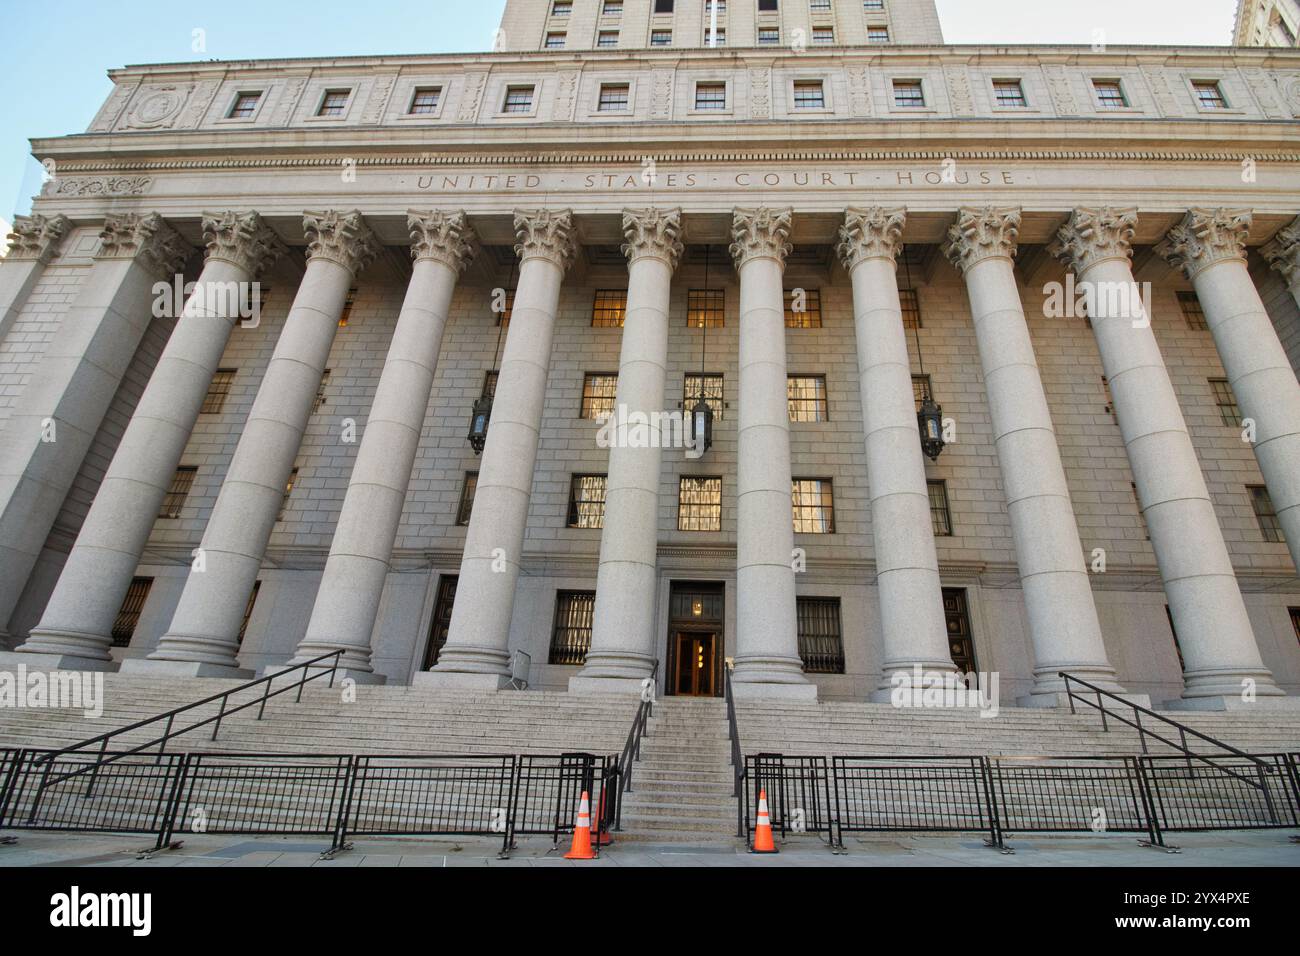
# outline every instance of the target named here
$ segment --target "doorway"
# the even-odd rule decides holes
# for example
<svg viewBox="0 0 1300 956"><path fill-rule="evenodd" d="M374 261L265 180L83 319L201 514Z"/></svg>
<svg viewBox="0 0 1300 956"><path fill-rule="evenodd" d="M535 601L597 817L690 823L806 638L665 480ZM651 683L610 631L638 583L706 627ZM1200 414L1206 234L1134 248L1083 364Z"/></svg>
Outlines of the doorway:
<svg viewBox="0 0 1300 956"><path fill-rule="evenodd" d="M942 589L950 656L959 673L963 675L979 673L966 594L965 589Z"/></svg>
<svg viewBox="0 0 1300 956"><path fill-rule="evenodd" d="M721 582L674 582L671 589L665 693L677 696L717 697L723 695L724 633L723 621L724 589Z"/></svg>

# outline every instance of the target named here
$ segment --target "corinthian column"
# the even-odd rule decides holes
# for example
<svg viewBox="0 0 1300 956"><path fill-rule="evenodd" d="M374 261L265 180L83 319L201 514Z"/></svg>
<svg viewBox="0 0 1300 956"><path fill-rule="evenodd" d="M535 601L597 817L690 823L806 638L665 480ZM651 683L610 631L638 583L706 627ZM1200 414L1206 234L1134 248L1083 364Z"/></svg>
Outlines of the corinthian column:
<svg viewBox="0 0 1300 956"><path fill-rule="evenodd" d="M301 663L338 649L345 652L338 663L353 679L375 684L384 680L372 671L370 639L385 583L429 399L451 300L459 277L474 255L476 239L463 212L409 212L407 217L415 264L369 415L306 634L289 664Z"/></svg>
<svg viewBox="0 0 1300 956"><path fill-rule="evenodd" d="M193 250L156 214L108 215L93 266L83 280L74 303L68 309L0 435L0 639L67 494L153 316L154 284L163 280L170 285ZM27 665L94 666L89 661L28 660Z"/></svg>
<svg viewBox="0 0 1300 956"><path fill-rule="evenodd" d="M1281 273L1298 305L1300 305L1300 216L1279 231L1272 241L1262 248L1261 252L1274 269Z"/></svg>
<svg viewBox="0 0 1300 956"><path fill-rule="evenodd" d="M1294 563L1300 569L1300 385L1247 269L1245 245L1252 218L1250 210L1192 209L1156 249L1176 268L1181 268L1192 282L1242 416L1255 424L1255 454Z"/></svg>
<svg viewBox="0 0 1300 956"><path fill-rule="evenodd" d="M281 242L256 213L205 215L202 225L207 252L205 265L130 421L41 620L19 652L63 654L108 662L112 627L202 407L209 386L245 302L251 299L250 281L285 251Z"/></svg>
<svg viewBox="0 0 1300 956"><path fill-rule="evenodd" d="M308 247L307 267L249 415L201 541L199 560L189 575L167 633L148 659L132 658L123 662L123 671L148 671L194 676L244 676L237 666L238 631L283 499L285 487L307 425L348 292L356 276L376 255L380 246L359 213L328 212L303 214Z"/></svg>
<svg viewBox="0 0 1300 956"><path fill-rule="evenodd" d="M1112 691L1119 690L1105 650L1064 471L1013 269L1021 217L1019 208L961 208L943 250L966 279L986 387L995 443L1010 517L1035 659L1031 704L1055 705L1065 687L1057 672L1065 671Z"/></svg>
<svg viewBox="0 0 1300 956"><path fill-rule="evenodd" d="M494 690L506 685L509 672L509 632L525 532L549 366L554 323L562 279L577 250L572 212L545 210L515 212L516 252L520 259L518 283L467 535L448 637L434 670L417 676L416 683Z"/></svg>
<svg viewBox="0 0 1300 956"><path fill-rule="evenodd" d="M1244 680L1253 681L1261 695L1282 695L1263 664L1207 488L1171 382L1130 267L1131 245L1137 222L1136 209L1075 209L1068 224L1060 229L1050 252L1074 269L1087 296L1088 311L1163 583L1185 662L1183 698L1208 704L1226 697L1240 698Z"/></svg>
<svg viewBox="0 0 1300 956"><path fill-rule="evenodd" d="M733 214L731 254L740 277L739 377L740 381L737 481L737 645L733 689L738 697L793 697L815 700L817 687L804 677L798 649L793 526L784 314L783 273L789 251L792 209L736 209Z"/></svg>
<svg viewBox="0 0 1300 956"><path fill-rule="evenodd" d="M57 255L58 249L70 228L70 221L62 215L51 216L16 216L12 231L7 237L10 245L6 255L0 261L0 342L3 340L17 318L23 305L43 273L46 265Z"/></svg>
<svg viewBox="0 0 1300 956"><path fill-rule="evenodd" d="M883 680L874 697L889 701L895 675L904 674L910 688L915 673L949 673L955 670L949 653L941 584L911 378L911 366L897 285L896 262L907 211L875 207L866 210L848 209L839 236L838 254L852 281L860 387L884 653Z"/></svg>
<svg viewBox="0 0 1300 956"><path fill-rule="evenodd" d="M623 211L624 251L629 261L628 295L622 337L615 422L636 422L635 429L615 429L609 455L607 491L598 570L591 645L583 670L569 681L570 692L640 692L641 681L650 675L655 657L655 599L661 448L660 413L664 399L668 338L668 310L672 276L683 252L680 210L643 209Z"/></svg>

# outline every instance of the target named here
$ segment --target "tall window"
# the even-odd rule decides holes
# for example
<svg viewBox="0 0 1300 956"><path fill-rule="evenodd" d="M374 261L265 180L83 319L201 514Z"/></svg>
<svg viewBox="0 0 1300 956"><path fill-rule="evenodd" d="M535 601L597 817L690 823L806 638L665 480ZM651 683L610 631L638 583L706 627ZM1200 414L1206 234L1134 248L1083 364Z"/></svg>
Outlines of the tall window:
<svg viewBox="0 0 1300 956"><path fill-rule="evenodd" d="M946 480L927 480L927 489L930 505L933 533L937 536L953 536L953 529L946 487Z"/></svg>
<svg viewBox="0 0 1300 956"><path fill-rule="evenodd" d="M497 312L496 324L508 327L509 323L511 319L515 300L515 290L504 290L504 300L501 304L501 311Z"/></svg>
<svg viewBox="0 0 1300 956"><path fill-rule="evenodd" d="M507 113L530 113L533 106L534 86L515 85L507 87L502 112Z"/></svg>
<svg viewBox="0 0 1300 956"><path fill-rule="evenodd" d="M183 466L177 469L163 501L159 517L167 519L177 519L181 516L181 512L197 472L197 467Z"/></svg>
<svg viewBox="0 0 1300 956"><path fill-rule="evenodd" d="M622 327L624 323L627 304L627 290L597 290L594 294L591 325L595 327Z"/></svg>
<svg viewBox="0 0 1300 956"><path fill-rule="evenodd" d="M615 408L618 377L616 373L586 373L584 379L580 416L585 419L600 419L612 414Z"/></svg>
<svg viewBox="0 0 1300 956"><path fill-rule="evenodd" d="M201 414L218 414L223 410L225 402L231 390L236 373L236 369L218 369L211 380L200 411Z"/></svg>
<svg viewBox="0 0 1300 956"><path fill-rule="evenodd" d="M794 478L792 482L792 502L794 529L795 533L829 534L834 533L833 491L831 479Z"/></svg>
<svg viewBox="0 0 1300 956"><path fill-rule="evenodd" d="M824 88L822 80L805 80L793 82L793 104L795 109L825 109L825 102Z"/></svg>
<svg viewBox="0 0 1300 956"><path fill-rule="evenodd" d="M787 381L787 391L789 418L790 422L823 422L828 420L828 406L825 376L805 376L791 375Z"/></svg>
<svg viewBox="0 0 1300 956"><path fill-rule="evenodd" d="M572 4L571 0L553 0L551 12L551 15L557 17L566 17L570 15L572 11Z"/></svg>
<svg viewBox="0 0 1300 956"><path fill-rule="evenodd" d="M409 112L411 114L431 114L436 112L441 97L441 87L424 87L416 89L413 95Z"/></svg>
<svg viewBox="0 0 1300 956"><path fill-rule="evenodd" d="M757 41L759 46L774 46L780 44L780 32L779 27L771 26L773 27L760 27L757 32Z"/></svg>
<svg viewBox="0 0 1300 956"><path fill-rule="evenodd" d="M785 327L790 328L822 328L822 319L820 289L786 289L785 294Z"/></svg>
<svg viewBox="0 0 1300 956"><path fill-rule="evenodd" d="M591 529L601 529L603 525L607 486L607 475L572 475L567 525L572 528Z"/></svg>
<svg viewBox="0 0 1300 956"><path fill-rule="evenodd" d="M147 599L154 579L150 577L134 577L115 619L111 631L112 647L125 647L129 646L142 611Z"/></svg>
<svg viewBox="0 0 1300 956"><path fill-rule="evenodd" d="M618 17L622 15L623 11L623 0L604 0L602 7L602 15L609 17Z"/></svg>
<svg viewBox="0 0 1300 956"><path fill-rule="evenodd" d="M909 330L922 328L923 325L918 293L915 289L899 289L899 296L904 328Z"/></svg>
<svg viewBox="0 0 1300 956"><path fill-rule="evenodd" d="M840 598L806 598L797 598L798 646L805 673L840 674L845 673L845 665L841 625Z"/></svg>
<svg viewBox="0 0 1300 956"><path fill-rule="evenodd" d="M1028 106L1020 79L993 80L996 105L1000 107L1023 107Z"/></svg>
<svg viewBox="0 0 1300 956"><path fill-rule="evenodd" d="M347 294L338 324L340 328L348 327L355 303L357 292L357 288L350 288Z"/></svg>
<svg viewBox="0 0 1300 956"><path fill-rule="evenodd" d="M688 291L688 326L694 328L711 327L723 327L725 323L725 290L716 289Z"/></svg>
<svg viewBox="0 0 1300 956"><path fill-rule="evenodd" d="M613 30L603 30L598 33L597 42L597 47L603 49L618 47L619 37L619 31Z"/></svg>
<svg viewBox="0 0 1300 956"><path fill-rule="evenodd" d="M1223 93L1218 81L1195 81L1192 85L1199 106L1203 109L1221 110L1229 107Z"/></svg>
<svg viewBox="0 0 1300 956"><path fill-rule="evenodd" d="M313 404L312 412L315 413L326 403L326 391L330 381L332 370L327 368L323 372Z"/></svg>
<svg viewBox="0 0 1300 956"><path fill-rule="evenodd" d="M681 477L679 488L679 506L678 531L721 531L721 477Z"/></svg>
<svg viewBox="0 0 1300 956"><path fill-rule="evenodd" d="M1236 428L1241 427L1242 417L1234 394L1227 379L1215 378L1208 380L1214 394L1214 398L1224 425Z"/></svg>
<svg viewBox="0 0 1300 956"><path fill-rule="evenodd" d="M242 646L260 590L261 581L255 581L244 610L239 629L237 633L237 645Z"/></svg>
<svg viewBox="0 0 1300 956"><path fill-rule="evenodd" d="M1117 109L1126 109L1129 105L1121 81L1109 79L1096 79L1093 83L1097 104L1102 110Z"/></svg>
<svg viewBox="0 0 1300 956"><path fill-rule="evenodd" d="M695 110L726 110L726 84L721 82L701 82L696 84L695 103Z"/></svg>
<svg viewBox="0 0 1300 956"><path fill-rule="evenodd" d="M672 34L670 30L660 30L652 30L650 36L650 42L651 46L667 46L671 45L672 39Z"/></svg>
<svg viewBox="0 0 1300 956"><path fill-rule="evenodd" d="M724 375L720 373L687 373L684 378L683 397L683 408L689 413L702 395L713 412L715 422L722 420L724 412Z"/></svg>
<svg viewBox="0 0 1300 956"><path fill-rule="evenodd" d="M317 115L321 116L343 116L350 96L350 90L331 90L324 93Z"/></svg>
<svg viewBox="0 0 1300 956"><path fill-rule="evenodd" d="M812 30L812 43L815 45L832 45L835 41L833 28L824 26L814 26Z"/></svg>
<svg viewBox="0 0 1300 956"><path fill-rule="evenodd" d="M426 648L423 670L429 670L436 664L441 650L446 642L449 631L458 580L458 575L443 575L439 579L433 615L431 620L428 644Z"/></svg>
<svg viewBox="0 0 1300 956"><path fill-rule="evenodd" d="M887 26L868 26L867 37L869 43L888 43L890 39L889 30Z"/></svg>
<svg viewBox="0 0 1300 956"><path fill-rule="evenodd" d="M563 49L566 41L566 34L563 32L550 32L546 35L544 48L550 50Z"/></svg>
<svg viewBox="0 0 1300 956"><path fill-rule="evenodd" d="M457 515L457 525L468 525L471 517L479 473L475 471L465 473Z"/></svg>
<svg viewBox="0 0 1300 956"><path fill-rule="evenodd" d="M590 647L595 597L595 591L558 591L557 602L548 662L553 665L583 665Z"/></svg>
<svg viewBox="0 0 1300 956"><path fill-rule="evenodd" d="M893 80L894 103L896 107L905 108L917 108L926 106L922 81L918 80Z"/></svg>
<svg viewBox="0 0 1300 956"><path fill-rule="evenodd" d="M626 111L629 107L630 84L625 83L601 84L599 95L598 111L609 112Z"/></svg>
<svg viewBox="0 0 1300 956"><path fill-rule="evenodd" d="M1179 305L1187 325L1190 330L1205 331L1209 329L1199 298L1195 292L1178 292L1177 297Z"/></svg>
<svg viewBox="0 0 1300 956"><path fill-rule="evenodd" d="M1282 528L1267 488L1263 486L1248 486L1248 490L1262 536L1266 542L1284 543L1285 539Z"/></svg>
<svg viewBox="0 0 1300 956"><path fill-rule="evenodd" d="M261 92L242 92L237 95L227 118L236 119L248 119L253 117L261 96Z"/></svg>

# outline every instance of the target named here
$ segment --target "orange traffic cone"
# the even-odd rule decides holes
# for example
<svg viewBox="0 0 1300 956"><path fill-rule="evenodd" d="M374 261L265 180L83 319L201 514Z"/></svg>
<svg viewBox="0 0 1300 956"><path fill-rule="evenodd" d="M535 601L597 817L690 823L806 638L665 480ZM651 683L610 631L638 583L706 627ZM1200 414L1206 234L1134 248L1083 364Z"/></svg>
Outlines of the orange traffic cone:
<svg viewBox="0 0 1300 956"><path fill-rule="evenodd" d="M765 789L761 789L759 797L757 819L754 842L750 852L755 853L775 853L779 852L774 844Z"/></svg>
<svg viewBox="0 0 1300 956"><path fill-rule="evenodd" d="M570 851L564 855L564 859L596 859L596 854L592 849L589 795L583 790L578 811L577 818Z"/></svg>
<svg viewBox="0 0 1300 956"><path fill-rule="evenodd" d="M597 834L596 842L598 846L602 847L609 846L612 842L612 836L610 832L604 825L606 820L605 811L605 806L606 794L602 788L602 793L599 801L596 822L597 826L596 830Z"/></svg>

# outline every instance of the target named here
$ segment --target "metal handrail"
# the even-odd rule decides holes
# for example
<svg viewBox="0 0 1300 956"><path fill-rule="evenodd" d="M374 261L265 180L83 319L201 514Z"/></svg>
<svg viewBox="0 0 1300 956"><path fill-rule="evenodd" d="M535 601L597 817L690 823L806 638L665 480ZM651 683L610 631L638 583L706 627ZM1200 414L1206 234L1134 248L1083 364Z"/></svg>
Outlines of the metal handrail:
<svg viewBox="0 0 1300 956"><path fill-rule="evenodd" d="M729 727L729 735L731 747L731 761L733 768L733 796L739 798L741 794L741 783L745 776L745 764L741 747L735 710L733 689L731 676L732 672L732 665L728 663L724 668L726 708Z"/></svg>
<svg viewBox="0 0 1300 956"><path fill-rule="evenodd" d="M93 762L43 783L42 788L85 773L97 772L100 767L143 752L157 745L159 757L165 752L168 741L209 724L215 724L210 739L215 741L223 719L253 706L259 706L257 719L261 721L268 700L297 687L296 702L300 702L305 684L329 673L329 687L333 686L342 650L337 650L251 681L237 687L42 755L35 762L53 764L58 758L98 745L99 757ZM132 748L108 754L110 740L125 734L165 720L166 725L162 735ZM179 715L219 701L218 713L177 730L174 722ZM228 707L229 698L257 686L263 686L262 695L232 708ZM271 684L276 680L299 671L303 672L296 681L271 692ZM325 661L331 661L326 671Z"/></svg>
<svg viewBox="0 0 1300 956"><path fill-rule="evenodd" d="M649 720L653 715L653 708L659 663L656 658L644 688L650 693L644 694L633 721L617 764L618 770L618 778L615 790L614 830L621 830L621 813L624 792L632 792L633 764L639 759L642 740Z"/></svg>
<svg viewBox="0 0 1300 956"><path fill-rule="evenodd" d="M1064 680L1071 713L1076 714L1075 699L1099 711L1102 719L1103 730L1109 733L1108 716L1138 730L1143 754L1149 754L1146 737L1151 737L1178 751L1190 761L1195 759L1263 789L1264 785L1256 783L1228 768L1214 763L1213 757L1233 756L1253 762L1257 774L1274 773L1273 767L1256 757L1186 725L1065 672L1058 672L1058 676ZM1150 719L1177 729L1179 733L1178 743L1141 724L1143 715ZM1226 753L1206 755L1194 752L1187 745L1188 734ZM1107 709L1104 699L1116 701L1132 711L1134 716L1130 719L1119 712ZM1071 684L1077 684L1091 691L1090 697L1071 690Z"/></svg>

